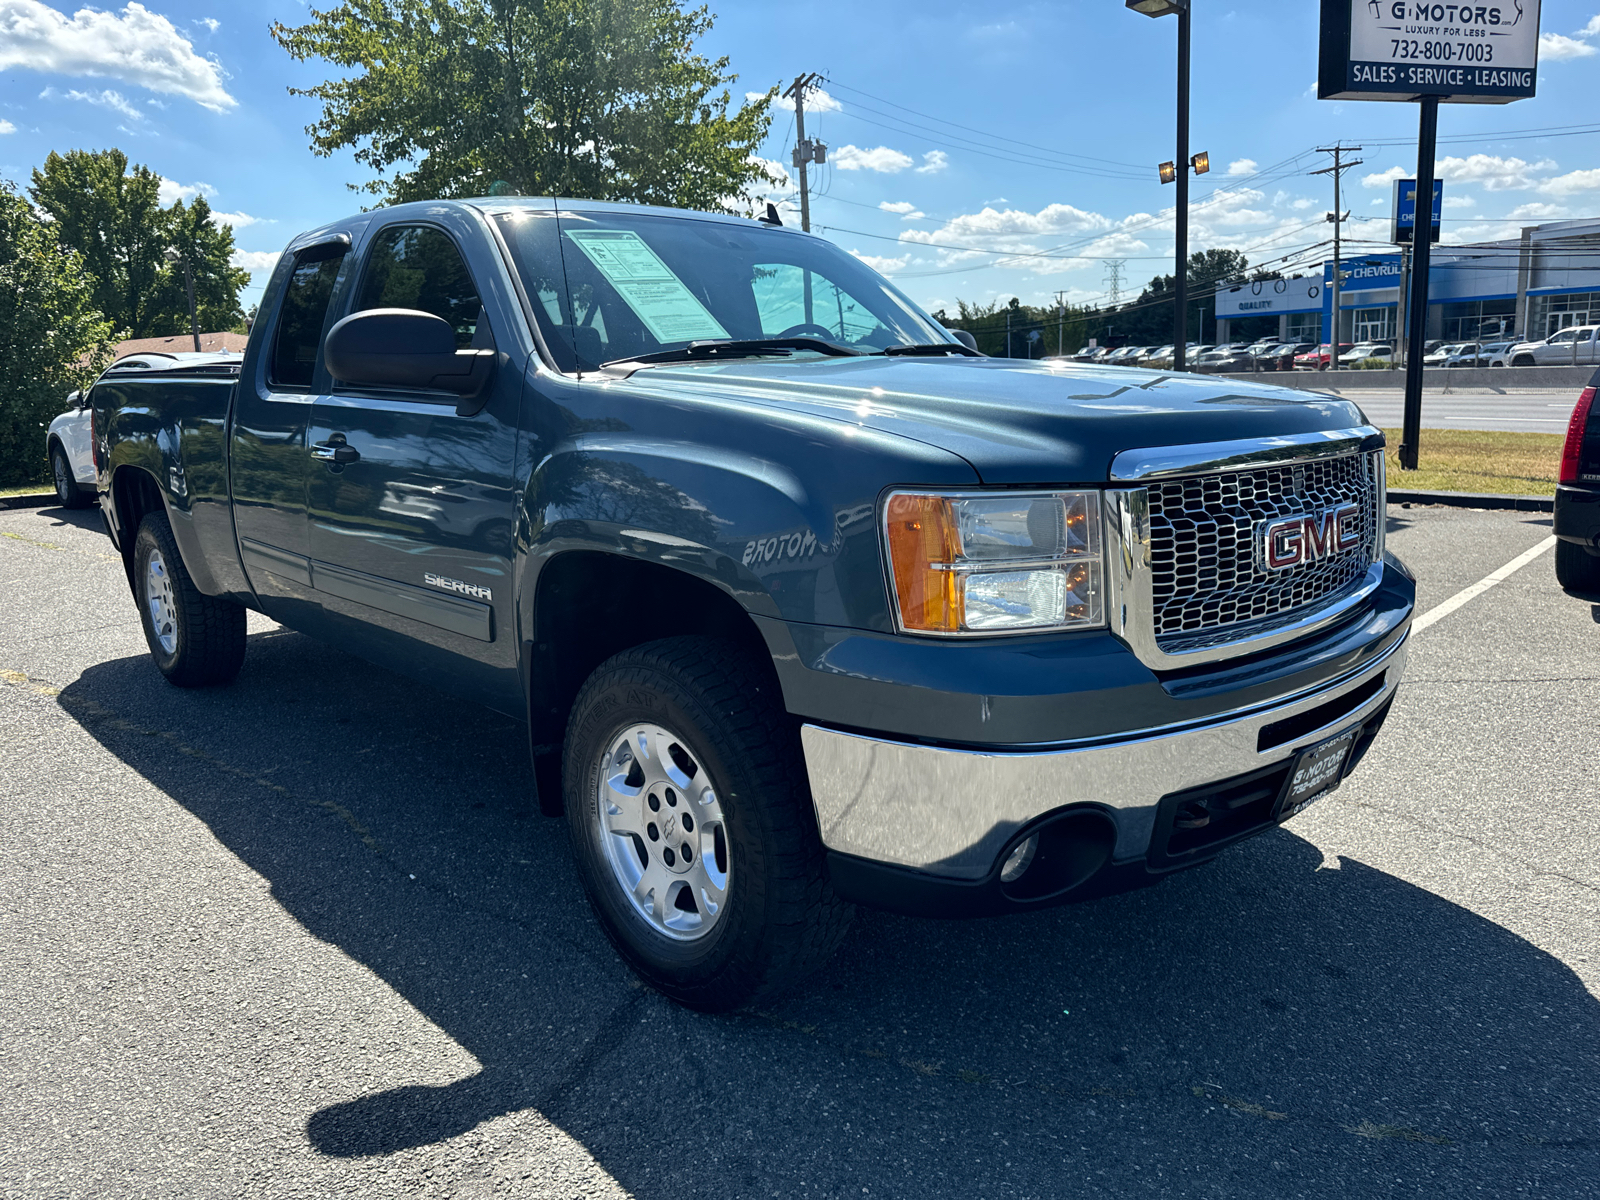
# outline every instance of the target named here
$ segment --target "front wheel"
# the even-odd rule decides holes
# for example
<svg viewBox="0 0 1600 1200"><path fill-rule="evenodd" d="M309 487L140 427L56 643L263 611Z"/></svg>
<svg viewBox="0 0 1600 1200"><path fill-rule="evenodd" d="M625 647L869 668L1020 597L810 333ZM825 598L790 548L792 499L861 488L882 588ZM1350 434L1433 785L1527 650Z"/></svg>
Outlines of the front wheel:
<svg viewBox="0 0 1600 1200"><path fill-rule="evenodd" d="M246 611L240 604L201 593L193 582L177 548L169 520L163 511L145 515L137 532L134 548L135 589L143 628L155 664L172 684L188 688L231 682L241 669L246 647Z"/></svg>
<svg viewBox="0 0 1600 1200"><path fill-rule="evenodd" d="M586 682L574 706L564 749L565 808L578 872L593 910L617 951L646 982L679 1003L706 1011L728 1011L775 992L819 966L837 948L853 910L830 889L813 818L796 729L778 701L775 684L734 644L700 636L650 642L605 661Z"/></svg>

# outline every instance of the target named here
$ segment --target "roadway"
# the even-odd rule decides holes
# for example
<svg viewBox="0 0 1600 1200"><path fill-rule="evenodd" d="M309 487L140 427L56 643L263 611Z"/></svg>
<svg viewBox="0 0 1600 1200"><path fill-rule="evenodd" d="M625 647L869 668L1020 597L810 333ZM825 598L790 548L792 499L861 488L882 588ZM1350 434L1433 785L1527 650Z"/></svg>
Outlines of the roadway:
<svg viewBox="0 0 1600 1200"><path fill-rule="evenodd" d="M1460 393L1427 392L1422 397L1422 427L1426 429L1466 429L1564 434L1577 395L1557 393L1498 393L1483 391ZM1404 395L1402 390L1373 391L1346 389L1338 394L1360 406L1372 422L1384 428L1400 428L1403 417Z"/></svg>
<svg viewBox="0 0 1600 1200"><path fill-rule="evenodd" d="M1600 758L1592 752L1600 692L1600 608L1561 594L1553 580L1547 516L1416 507L1391 512L1389 544L1416 569L1426 612L1388 728L1341 790L1289 823L1145 892L1002 919L935 922L862 911L836 957L812 979L755 1012L707 1018L639 987L598 932L576 883L562 825L529 810L524 730L511 721L254 618L244 673L228 688L181 692L150 666L124 576L93 514L0 510L0 721L7 757L0 788L0 1196L525 1197L1231 1197L1600 1196ZM1532 552L1531 560L1486 592L1472 587Z"/></svg>

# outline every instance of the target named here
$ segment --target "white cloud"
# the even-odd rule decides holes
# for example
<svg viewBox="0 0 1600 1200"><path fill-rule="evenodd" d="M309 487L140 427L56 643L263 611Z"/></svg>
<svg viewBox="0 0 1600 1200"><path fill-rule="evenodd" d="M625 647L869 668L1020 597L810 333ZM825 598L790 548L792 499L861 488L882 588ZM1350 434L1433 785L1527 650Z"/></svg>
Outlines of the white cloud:
<svg viewBox="0 0 1600 1200"><path fill-rule="evenodd" d="M260 218L241 212L223 212L213 211L212 216L213 223L219 226L227 225L237 229L241 229L257 224L270 224L276 222L271 219Z"/></svg>
<svg viewBox="0 0 1600 1200"><path fill-rule="evenodd" d="M1363 187L1368 188L1389 187L1393 182L1409 177L1410 173L1407 169L1399 166L1393 166L1384 171L1364 176L1361 181Z"/></svg>
<svg viewBox="0 0 1600 1200"><path fill-rule="evenodd" d="M883 201L878 206L881 211L904 215L915 210L915 205L909 202L895 202Z"/></svg>
<svg viewBox="0 0 1600 1200"><path fill-rule="evenodd" d="M1227 172L1228 176L1246 176L1256 174L1259 169L1257 161L1249 158L1241 158L1230 163Z"/></svg>
<svg viewBox="0 0 1600 1200"><path fill-rule="evenodd" d="M806 91L804 104L806 116L811 116L825 113L842 111L842 106L838 100L821 88L813 88ZM744 96L747 103L758 101L766 96L767 92L747 91ZM779 96L775 102L777 106L792 107L792 97Z"/></svg>
<svg viewBox="0 0 1600 1200"><path fill-rule="evenodd" d="M787 168L780 161L766 159L756 155L750 155L747 160L761 167L767 179L772 185L780 187L788 187L792 185L791 177Z"/></svg>
<svg viewBox="0 0 1600 1200"><path fill-rule="evenodd" d="M1476 206L1476 200L1470 196L1452 194L1443 198L1443 207L1451 209L1471 208Z"/></svg>
<svg viewBox="0 0 1600 1200"><path fill-rule="evenodd" d="M883 146L867 149L848 144L833 151L833 163L839 170L867 170L891 174L900 172L912 165L913 159L902 152Z"/></svg>
<svg viewBox="0 0 1600 1200"><path fill-rule="evenodd" d="M1507 220L1533 220L1544 221L1564 218L1569 214L1563 206L1542 202L1532 202L1515 207L1507 215Z"/></svg>
<svg viewBox="0 0 1600 1200"><path fill-rule="evenodd" d="M159 182L158 191L158 201L165 208L180 200L188 201L201 194L210 197L216 195L217 189L212 185L202 182L186 185L180 184L173 180L162 177Z"/></svg>
<svg viewBox="0 0 1600 1200"><path fill-rule="evenodd" d="M1580 36L1600 36L1600 15L1596 15L1590 19L1586 26L1580 32Z"/></svg>
<svg viewBox="0 0 1600 1200"><path fill-rule="evenodd" d="M261 272L270 271L276 264L280 256L280 251L249 251L235 250L231 258L232 265L253 272Z"/></svg>
<svg viewBox="0 0 1600 1200"><path fill-rule="evenodd" d="M62 75L110 78L159 93L184 96L217 113L238 105L224 87L221 64L196 53L193 46L166 17L149 11L142 3L130 2L117 14L83 7L70 18L38 0L0 0L0 69L21 68Z"/></svg>
<svg viewBox="0 0 1600 1200"><path fill-rule="evenodd" d="M923 158L923 164L915 169L917 173L929 174L940 172L948 166L948 158L946 152L939 150L934 150L924 153Z"/></svg>
<svg viewBox="0 0 1600 1200"><path fill-rule="evenodd" d="M207 17L205 18L199 18L195 23L205 26L209 32L216 33L220 27L221 23L218 19Z"/></svg>
<svg viewBox="0 0 1600 1200"><path fill-rule="evenodd" d="M1546 32L1540 34L1538 52L1541 61L1560 61L1592 56L1597 53L1596 48L1587 42L1559 34Z"/></svg>
<svg viewBox="0 0 1600 1200"><path fill-rule="evenodd" d="M1576 170L1544 181L1538 187L1539 191L1546 194L1562 196L1600 189L1600 169Z"/></svg>
<svg viewBox="0 0 1600 1200"><path fill-rule="evenodd" d="M110 109L134 120L142 120L144 114L117 91L108 89L99 92L72 90L62 93L51 87L47 87L40 94L40 99L54 100L65 99L82 102Z"/></svg>
<svg viewBox="0 0 1600 1200"><path fill-rule="evenodd" d="M0 119L0 136L15 133L16 127L12 122L4 119Z"/></svg>
<svg viewBox="0 0 1600 1200"><path fill-rule="evenodd" d="M852 249L850 253L867 265L881 274L890 275L903 268L910 262L911 254L895 257L875 256Z"/></svg>
<svg viewBox="0 0 1600 1200"><path fill-rule="evenodd" d="M1533 163L1514 157L1505 158L1493 155L1475 154L1465 158L1445 157L1436 163L1436 177L1447 181L1479 183L1486 191L1512 190L1533 187L1536 181L1530 177L1530 172L1553 169L1557 164L1551 160L1542 160Z"/></svg>

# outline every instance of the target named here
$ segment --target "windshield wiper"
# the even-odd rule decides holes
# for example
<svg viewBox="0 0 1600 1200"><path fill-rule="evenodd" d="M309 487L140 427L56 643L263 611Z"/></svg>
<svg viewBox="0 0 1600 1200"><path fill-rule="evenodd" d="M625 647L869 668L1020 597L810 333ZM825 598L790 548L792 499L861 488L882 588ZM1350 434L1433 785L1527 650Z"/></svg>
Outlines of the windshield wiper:
<svg viewBox="0 0 1600 1200"><path fill-rule="evenodd" d="M797 350L815 351L830 356L859 356L865 352L814 337L780 337L764 339L694 340L684 347L631 356L602 363L603 367L630 363L651 364L761 356L766 355L787 356Z"/></svg>
<svg viewBox="0 0 1600 1200"><path fill-rule="evenodd" d="M888 356L930 356L954 354L959 356L984 357L981 353L958 342L939 343L891 345L876 353Z"/></svg>

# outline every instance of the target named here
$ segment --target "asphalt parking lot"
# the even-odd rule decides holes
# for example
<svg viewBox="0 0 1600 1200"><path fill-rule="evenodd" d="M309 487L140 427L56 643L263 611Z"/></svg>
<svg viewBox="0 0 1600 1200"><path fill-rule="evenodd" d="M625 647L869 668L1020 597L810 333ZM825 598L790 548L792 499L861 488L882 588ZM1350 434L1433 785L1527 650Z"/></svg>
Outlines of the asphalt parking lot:
<svg viewBox="0 0 1600 1200"><path fill-rule="evenodd" d="M999 920L933 923L862 911L838 956L804 987L760 1012L710 1018L681 1010L632 982L587 914L559 824L529 811L521 727L254 618L246 668L231 688L188 692L168 687L149 663L122 571L94 515L53 509L0 511L0 718L6 758L0 789L0 1188L3 1196L332 1196L1231 1197L1600 1196L1600 756L1600 609L1558 591L1548 550L1416 633L1406 681L1383 737L1344 788L1287 825L1144 893ZM1421 613L1434 610L1546 540L1548 515L1393 507L1389 543L1420 575Z"/></svg>

